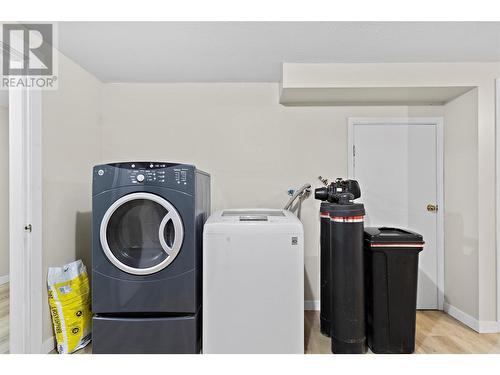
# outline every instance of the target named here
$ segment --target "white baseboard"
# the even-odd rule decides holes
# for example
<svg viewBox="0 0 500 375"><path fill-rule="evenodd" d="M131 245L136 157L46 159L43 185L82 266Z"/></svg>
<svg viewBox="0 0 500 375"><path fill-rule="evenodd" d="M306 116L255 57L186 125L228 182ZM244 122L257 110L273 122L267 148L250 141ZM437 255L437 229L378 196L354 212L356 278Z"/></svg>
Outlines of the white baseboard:
<svg viewBox="0 0 500 375"><path fill-rule="evenodd" d="M305 300L304 303L304 310L309 311L319 311L320 309L320 301L318 300Z"/></svg>
<svg viewBox="0 0 500 375"><path fill-rule="evenodd" d="M9 282L9 275L7 274L8 275L4 275L0 276L0 285L1 285L5 284Z"/></svg>
<svg viewBox="0 0 500 375"><path fill-rule="evenodd" d="M443 310L451 316L463 323L477 332L479 332L479 321L473 317L464 312L457 308L445 302L444 302L443 306Z"/></svg>
<svg viewBox="0 0 500 375"><path fill-rule="evenodd" d="M500 323L495 321L481 321L479 324L479 332L482 333L500 333Z"/></svg>
<svg viewBox="0 0 500 375"><path fill-rule="evenodd" d="M499 322L493 321L480 321L457 308L445 302L443 306L446 313L453 317L474 330L479 333L496 333L500 332L500 326Z"/></svg>
<svg viewBox="0 0 500 375"><path fill-rule="evenodd" d="M56 346L55 337L53 336L43 342L41 350L42 353L45 354L49 353L56 348Z"/></svg>

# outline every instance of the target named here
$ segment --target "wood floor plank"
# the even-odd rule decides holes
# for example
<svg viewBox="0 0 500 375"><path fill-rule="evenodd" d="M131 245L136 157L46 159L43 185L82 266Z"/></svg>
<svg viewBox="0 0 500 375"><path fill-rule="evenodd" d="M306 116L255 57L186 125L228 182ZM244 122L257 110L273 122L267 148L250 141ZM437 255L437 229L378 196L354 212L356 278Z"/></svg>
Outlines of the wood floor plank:
<svg viewBox="0 0 500 375"><path fill-rule="evenodd" d="M415 353L424 354L444 354L491 353L500 354L500 334L479 334L455 319L441 311L417 311L416 348ZM306 311L304 323L305 354L331 354L330 339L320 333L319 311ZM9 293L8 283L0 286L0 353L8 353L9 347L9 313L8 309ZM77 354L91 354L92 348L91 344L77 352ZM52 353L56 353L55 349Z"/></svg>
<svg viewBox="0 0 500 375"><path fill-rule="evenodd" d="M4 283L6 284L0 285L0 354L4 354L9 353L9 283Z"/></svg>
<svg viewBox="0 0 500 375"><path fill-rule="evenodd" d="M415 353L424 354L446 354L491 353L500 354L500 334L479 334L455 319L441 311L426 310L417 312L416 341ZM309 337L308 341L309 345L306 349L306 353L316 354L323 353L330 353L330 340L322 335L319 330L319 312L315 311L305 311L307 325L305 335Z"/></svg>

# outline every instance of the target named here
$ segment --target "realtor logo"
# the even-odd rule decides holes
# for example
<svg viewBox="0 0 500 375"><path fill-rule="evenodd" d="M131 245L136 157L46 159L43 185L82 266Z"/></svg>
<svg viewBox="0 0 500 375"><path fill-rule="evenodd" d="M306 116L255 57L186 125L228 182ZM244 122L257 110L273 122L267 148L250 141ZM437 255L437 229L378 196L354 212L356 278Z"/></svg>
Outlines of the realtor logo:
<svg viewBox="0 0 500 375"><path fill-rule="evenodd" d="M7 88L25 87L40 88L55 88L54 85L57 78L54 74L54 25L49 23L38 24L26 23L18 23L14 24L2 24L2 43L3 47L2 60L2 87Z"/></svg>

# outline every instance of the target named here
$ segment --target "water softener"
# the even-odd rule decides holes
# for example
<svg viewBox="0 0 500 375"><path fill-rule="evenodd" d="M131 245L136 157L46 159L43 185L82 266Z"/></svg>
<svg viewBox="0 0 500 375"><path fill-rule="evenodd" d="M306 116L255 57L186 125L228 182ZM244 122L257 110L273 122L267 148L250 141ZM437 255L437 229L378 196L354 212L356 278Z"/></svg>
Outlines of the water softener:
<svg viewBox="0 0 500 375"><path fill-rule="evenodd" d="M321 310L320 314L321 326L321 332L331 337L331 348L333 353L345 354L350 353L362 353L366 352L363 262L363 235L365 210L363 204L352 201L362 195L357 181L338 179L329 185L315 190L315 198L322 201L320 212L321 218Z"/></svg>
<svg viewBox="0 0 500 375"><path fill-rule="evenodd" d="M322 202L320 206L320 302L320 330L323 335L330 337L330 276L330 203L326 202Z"/></svg>

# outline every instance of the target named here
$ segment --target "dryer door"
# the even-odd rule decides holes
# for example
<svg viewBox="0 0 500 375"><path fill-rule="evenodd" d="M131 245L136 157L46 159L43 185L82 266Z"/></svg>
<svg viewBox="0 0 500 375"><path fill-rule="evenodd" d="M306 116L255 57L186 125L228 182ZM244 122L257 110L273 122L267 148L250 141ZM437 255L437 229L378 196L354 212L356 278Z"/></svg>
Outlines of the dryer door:
<svg viewBox="0 0 500 375"><path fill-rule="evenodd" d="M181 248L184 235L182 219L173 205L166 200L154 194L141 192L126 195L114 202L105 213L100 228L100 241L105 254L110 261L118 268L128 273L138 275L148 275L159 271L165 268L175 259Z"/></svg>

